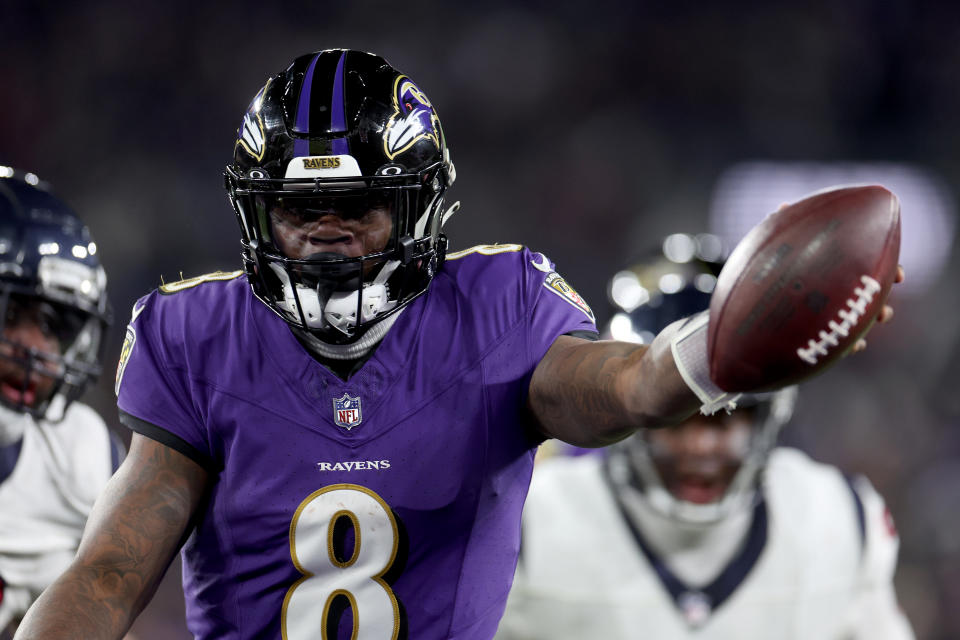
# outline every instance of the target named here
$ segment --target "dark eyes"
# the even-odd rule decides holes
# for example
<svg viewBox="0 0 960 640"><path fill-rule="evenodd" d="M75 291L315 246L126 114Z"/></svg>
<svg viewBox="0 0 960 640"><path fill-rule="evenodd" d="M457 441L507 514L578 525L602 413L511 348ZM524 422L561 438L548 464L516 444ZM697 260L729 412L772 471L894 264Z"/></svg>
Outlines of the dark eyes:
<svg viewBox="0 0 960 640"><path fill-rule="evenodd" d="M316 203L309 207L285 206L281 205L282 215L291 221L300 224L313 222L325 215L334 215L346 219L360 219L371 213L389 211L390 207L386 199L378 200L366 199L362 201L353 201L343 200L333 203Z"/></svg>
<svg viewBox="0 0 960 640"><path fill-rule="evenodd" d="M282 210L284 216L297 223L305 223L312 222L318 219L323 215L330 211L312 209L290 208Z"/></svg>
<svg viewBox="0 0 960 640"><path fill-rule="evenodd" d="M25 300L21 298L13 297L8 300L5 316L5 327L10 328L31 324L35 326L45 337L55 339L65 348L76 338L83 325L84 320L81 314L75 310L64 307L56 307L50 303L38 300Z"/></svg>

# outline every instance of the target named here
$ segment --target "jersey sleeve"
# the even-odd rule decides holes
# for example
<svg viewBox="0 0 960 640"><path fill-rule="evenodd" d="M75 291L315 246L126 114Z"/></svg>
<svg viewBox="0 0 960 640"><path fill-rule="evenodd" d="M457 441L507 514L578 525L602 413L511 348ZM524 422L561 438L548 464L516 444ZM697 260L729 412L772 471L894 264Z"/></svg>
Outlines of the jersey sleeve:
<svg viewBox="0 0 960 640"><path fill-rule="evenodd" d="M899 546L899 538L890 513L883 499L864 476L853 480L853 487L863 507L864 529L864 543L862 557L860 584L851 618L851 627L849 636L858 640L911 640L915 637L908 621L898 604L893 583Z"/></svg>
<svg viewBox="0 0 960 640"><path fill-rule="evenodd" d="M183 322L175 307L177 297L160 296L155 292L138 300L134 307L131 320L127 328L117 372L115 391L117 395L121 422L134 431L173 448L209 470L218 468L213 460L207 431L199 410L185 355Z"/></svg>
<svg viewBox="0 0 960 640"><path fill-rule="evenodd" d="M525 249L523 252L526 300L529 320L528 337L528 355L533 362L539 362L558 336L567 334L596 340L598 336L594 315L589 305L565 279L556 271L555 266L544 254Z"/></svg>

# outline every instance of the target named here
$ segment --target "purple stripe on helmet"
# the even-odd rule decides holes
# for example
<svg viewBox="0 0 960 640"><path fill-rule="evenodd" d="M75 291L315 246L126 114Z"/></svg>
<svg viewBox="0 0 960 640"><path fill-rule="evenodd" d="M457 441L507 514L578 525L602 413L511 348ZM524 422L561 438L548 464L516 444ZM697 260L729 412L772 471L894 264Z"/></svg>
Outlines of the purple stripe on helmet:
<svg viewBox="0 0 960 640"><path fill-rule="evenodd" d="M331 130L338 131L342 131L346 130L344 96L343 89L345 52L343 52L338 62L334 79L331 103L332 110L331 117Z"/></svg>
<svg viewBox="0 0 960 640"><path fill-rule="evenodd" d="M294 127L294 132L309 133L309 120L311 93L315 66L320 54L318 53L309 64L301 87L301 91L298 102L296 119ZM309 156L309 140L298 138L294 142L294 152L295 156Z"/></svg>
<svg viewBox="0 0 960 640"><path fill-rule="evenodd" d="M338 62L335 74L331 104L332 109L331 118L331 131L344 131L347 129L345 115L345 101L343 88L344 70L344 66L346 51L344 51L341 56ZM332 150L335 155L348 154L348 146L345 138L332 139Z"/></svg>

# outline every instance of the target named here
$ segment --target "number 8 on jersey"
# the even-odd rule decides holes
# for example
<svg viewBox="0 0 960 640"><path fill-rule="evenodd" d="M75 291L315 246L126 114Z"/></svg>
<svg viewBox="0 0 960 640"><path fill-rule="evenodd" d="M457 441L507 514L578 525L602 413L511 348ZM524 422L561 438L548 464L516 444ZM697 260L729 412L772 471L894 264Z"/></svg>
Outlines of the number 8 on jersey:
<svg viewBox="0 0 960 640"><path fill-rule="evenodd" d="M350 484L336 484L321 489L308 496L297 509L290 525L290 552L293 563L303 576L287 591L282 610L282 636L284 640L304 640L315 637L319 614L323 638L336 637L335 625L340 617L333 612L347 601L353 613L353 639L358 640L393 640L398 637L400 626L399 604L391 588L382 577L394 563L398 547L398 527L390 508L377 494L362 486ZM346 527L352 527L354 535L352 551L342 540Z"/></svg>

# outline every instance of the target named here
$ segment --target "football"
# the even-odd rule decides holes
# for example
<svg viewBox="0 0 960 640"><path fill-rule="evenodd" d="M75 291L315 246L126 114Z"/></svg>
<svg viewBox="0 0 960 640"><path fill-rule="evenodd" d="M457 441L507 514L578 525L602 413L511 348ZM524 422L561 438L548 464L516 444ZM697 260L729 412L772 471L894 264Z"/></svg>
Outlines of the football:
<svg viewBox="0 0 960 640"><path fill-rule="evenodd" d="M839 187L817 192L768 216L737 245L721 272L711 299L708 332L708 356L711 379L727 392L763 391L791 384L823 371L847 352L878 318L897 273L900 242L900 207L898 197L880 185Z"/></svg>

